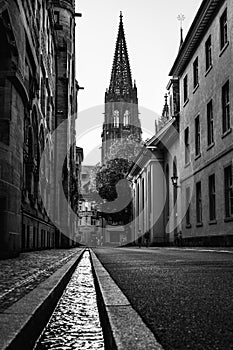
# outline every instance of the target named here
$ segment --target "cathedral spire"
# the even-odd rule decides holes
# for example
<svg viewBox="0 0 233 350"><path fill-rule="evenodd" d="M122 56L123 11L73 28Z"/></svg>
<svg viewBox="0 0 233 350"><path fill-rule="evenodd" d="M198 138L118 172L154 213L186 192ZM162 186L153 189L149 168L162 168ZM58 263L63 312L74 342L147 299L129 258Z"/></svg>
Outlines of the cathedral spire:
<svg viewBox="0 0 233 350"><path fill-rule="evenodd" d="M115 94L119 96L124 96L127 94L129 94L132 89L132 80L129 61L126 42L125 37L123 23L123 16L121 11L120 13L120 20L117 40L116 43L115 53L114 57L111 77L109 89L109 94Z"/></svg>

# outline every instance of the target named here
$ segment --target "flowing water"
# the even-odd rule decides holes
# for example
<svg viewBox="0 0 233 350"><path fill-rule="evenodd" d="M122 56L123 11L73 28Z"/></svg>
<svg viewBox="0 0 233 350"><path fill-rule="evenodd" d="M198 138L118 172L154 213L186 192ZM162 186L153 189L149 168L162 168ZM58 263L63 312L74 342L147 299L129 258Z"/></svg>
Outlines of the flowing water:
<svg viewBox="0 0 233 350"><path fill-rule="evenodd" d="M60 300L45 329L33 350L57 349L62 350L71 350L104 349L104 343L102 329L100 325L94 282L93 278L89 251L85 251L77 267Z"/></svg>

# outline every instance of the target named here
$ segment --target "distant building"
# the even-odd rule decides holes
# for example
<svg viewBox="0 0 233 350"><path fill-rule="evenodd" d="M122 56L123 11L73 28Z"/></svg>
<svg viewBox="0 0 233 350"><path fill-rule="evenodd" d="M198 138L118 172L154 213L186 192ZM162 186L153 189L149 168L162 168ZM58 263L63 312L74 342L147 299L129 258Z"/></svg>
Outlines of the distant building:
<svg viewBox="0 0 233 350"><path fill-rule="evenodd" d="M136 82L132 82L131 72L123 24L122 13L121 13L113 63L109 88L105 92L105 114L102 135L102 165L106 163L109 159L115 159L116 155L111 153L111 146L119 140L119 148L126 146L121 146L121 141L132 139L134 144L138 144L141 140L141 123L139 117L138 104L138 100ZM118 245L124 240L126 242L125 235L130 236L125 231L125 226L128 222L129 218L129 207L119 211L114 211L109 214L102 213L102 226L104 226L104 243ZM126 149L126 154L120 158L129 160L131 156L130 151Z"/></svg>
<svg viewBox="0 0 233 350"><path fill-rule="evenodd" d="M121 13L119 26L111 77L110 84L105 94L105 114L102 135L102 164L104 164L108 158L110 148L114 141L129 136L134 136L137 140L141 140L141 127L138 110L138 102L136 82L132 83L132 79L126 42L123 25L122 15Z"/></svg>
<svg viewBox="0 0 233 350"><path fill-rule="evenodd" d="M70 147L75 142L75 130L74 119L77 109L77 97L78 85L75 79L75 14L74 1L70 0L47 0L23 1L3 0L0 4L0 148L0 221L1 225L0 246L0 256L7 256L14 255L26 250L50 248L55 246L68 245L72 242L69 238L62 238L62 234L56 228L47 213L56 202L55 215L57 222L66 220L66 225L70 225L69 216L65 216L66 212L65 208L59 208L58 193L51 185L59 156L59 147L63 141L70 153L65 165L64 186L68 202L71 202L70 189L70 184L75 165L75 147ZM64 120L68 121L67 125L66 139L62 138L54 147L53 132ZM45 148L50 149L47 153L47 165L42 175L43 178L39 178L40 161ZM39 182L43 183L44 193L39 193Z"/></svg>
<svg viewBox="0 0 233 350"><path fill-rule="evenodd" d="M83 148L79 147L76 147L75 171L75 175L72 177L74 178L71 196L72 198L72 208L76 215L75 220L75 227L74 231L75 235L75 240L76 242L80 242L81 238L79 234L79 214L78 216L79 210L79 205L81 194L81 178L82 164L84 156L83 152Z"/></svg>
<svg viewBox="0 0 233 350"><path fill-rule="evenodd" d="M79 219L78 220L78 230L80 237L80 243L88 245L97 245L97 241L98 237L97 237L99 222L97 216L97 204L95 198L96 193L95 192L95 166L83 165L81 172L81 183L79 203L78 214Z"/></svg>
<svg viewBox="0 0 233 350"><path fill-rule="evenodd" d="M183 43L171 70L170 75L179 79L180 87L180 151L177 160L179 193L181 198L179 204L184 216L182 223L182 234L184 244L193 245L233 245L233 239L233 143L232 129L233 125L233 115L232 111L233 99L232 49L233 39L232 27L233 23L233 4L231 0L209 0L202 3Z"/></svg>

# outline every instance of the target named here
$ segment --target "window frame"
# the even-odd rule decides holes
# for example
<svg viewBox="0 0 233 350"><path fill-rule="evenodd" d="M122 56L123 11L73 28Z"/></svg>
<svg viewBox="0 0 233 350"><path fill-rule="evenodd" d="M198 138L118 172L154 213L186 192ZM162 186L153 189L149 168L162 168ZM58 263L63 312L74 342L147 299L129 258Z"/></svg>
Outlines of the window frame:
<svg viewBox="0 0 233 350"><path fill-rule="evenodd" d="M208 71L212 66L212 44L211 35L209 35L209 36L205 43L205 48L206 64L206 71Z"/></svg>
<svg viewBox="0 0 233 350"><path fill-rule="evenodd" d="M224 167L224 190L225 208L225 218L228 219L233 219L233 176L232 163L231 163ZM226 173L229 171L229 174Z"/></svg>
<svg viewBox="0 0 233 350"><path fill-rule="evenodd" d="M201 181L198 181L196 184L196 220L197 224L202 224L202 196L201 185Z"/></svg>
<svg viewBox="0 0 233 350"><path fill-rule="evenodd" d="M198 56L197 56L193 63L193 89L196 89L198 87L199 83L199 67Z"/></svg>
<svg viewBox="0 0 233 350"><path fill-rule="evenodd" d="M226 7L222 14L220 18L220 50L221 50L227 45L228 41L228 22L227 13L227 9Z"/></svg>
<svg viewBox="0 0 233 350"><path fill-rule="evenodd" d="M201 155L201 136L200 119L200 115L197 115L195 119L195 156L197 157ZM198 129L197 127L198 125Z"/></svg>
<svg viewBox="0 0 233 350"><path fill-rule="evenodd" d="M208 179L208 183L209 197L209 220L212 221L216 220L216 187L215 174L211 174Z"/></svg>
<svg viewBox="0 0 233 350"><path fill-rule="evenodd" d="M123 126L125 127L129 127L129 112L127 111L126 110L123 116Z"/></svg>
<svg viewBox="0 0 233 350"><path fill-rule="evenodd" d="M186 127L185 131L184 129L184 136L185 152L185 165L186 165L190 163L190 148L189 131L189 127Z"/></svg>
<svg viewBox="0 0 233 350"><path fill-rule="evenodd" d="M187 187L185 192L185 196L186 210L185 218L186 222L186 227L191 227L190 212L190 203L191 205L190 201L191 197L190 199L190 187Z"/></svg>
<svg viewBox="0 0 233 350"><path fill-rule="evenodd" d="M227 80L225 84L222 87L222 130L223 134L230 130L230 89L229 80Z"/></svg>
<svg viewBox="0 0 233 350"><path fill-rule="evenodd" d="M184 105L188 100L188 75L187 73L183 79L183 95Z"/></svg>
<svg viewBox="0 0 233 350"><path fill-rule="evenodd" d="M211 99L207 104L207 145L209 146L213 144L214 142L214 127L213 110L213 100Z"/></svg>

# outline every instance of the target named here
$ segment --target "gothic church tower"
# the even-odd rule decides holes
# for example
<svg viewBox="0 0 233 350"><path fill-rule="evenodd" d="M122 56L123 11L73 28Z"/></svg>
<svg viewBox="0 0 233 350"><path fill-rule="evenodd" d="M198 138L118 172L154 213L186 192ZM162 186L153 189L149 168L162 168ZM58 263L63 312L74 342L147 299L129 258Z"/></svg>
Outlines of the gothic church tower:
<svg viewBox="0 0 233 350"><path fill-rule="evenodd" d="M123 26L122 13L120 13L120 20L113 64L110 84L105 94L105 118L103 126L102 139L102 165L106 162L111 145L115 140L130 136L134 137L137 141L141 141L141 127L138 112L138 103L136 83L132 84L132 80L127 48Z"/></svg>

